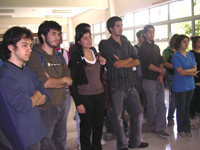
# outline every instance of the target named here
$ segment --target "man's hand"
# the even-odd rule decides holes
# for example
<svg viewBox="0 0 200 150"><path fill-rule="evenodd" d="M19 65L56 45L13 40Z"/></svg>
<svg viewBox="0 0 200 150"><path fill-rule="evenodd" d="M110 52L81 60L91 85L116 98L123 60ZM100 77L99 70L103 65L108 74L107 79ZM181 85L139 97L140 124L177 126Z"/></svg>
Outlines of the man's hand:
<svg viewBox="0 0 200 150"><path fill-rule="evenodd" d="M72 80L71 78L67 76L66 78L66 82L67 86L71 86L73 81Z"/></svg>
<svg viewBox="0 0 200 150"><path fill-rule="evenodd" d="M85 113L85 108L82 103L81 105L77 106L77 109L80 114L85 114L86 112Z"/></svg>
<svg viewBox="0 0 200 150"><path fill-rule="evenodd" d="M157 79L158 84L159 83L162 83L163 81L163 76L160 74Z"/></svg>
<svg viewBox="0 0 200 150"><path fill-rule="evenodd" d="M163 75L167 74L166 73L166 69L165 68L161 68L160 74Z"/></svg>
<svg viewBox="0 0 200 150"><path fill-rule="evenodd" d="M48 73L44 71L45 74L48 79L50 78L50 77Z"/></svg>
<svg viewBox="0 0 200 150"><path fill-rule="evenodd" d="M44 94L42 94L38 101L36 105L39 106L37 105L41 105L45 103L46 99L46 95Z"/></svg>

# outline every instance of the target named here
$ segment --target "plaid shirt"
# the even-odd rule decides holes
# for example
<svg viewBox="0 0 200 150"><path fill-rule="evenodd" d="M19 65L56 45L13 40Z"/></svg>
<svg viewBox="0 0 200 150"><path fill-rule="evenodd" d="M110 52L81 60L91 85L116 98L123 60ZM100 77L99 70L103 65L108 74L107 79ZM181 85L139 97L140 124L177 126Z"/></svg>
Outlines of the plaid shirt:
<svg viewBox="0 0 200 150"><path fill-rule="evenodd" d="M132 68L116 68L112 65L117 61L119 61L114 57L114 53L120 60L124 60L130 57L134 59L138 59L138 57L134 50L133 51L133 47L131 44L124 35L120 37L122 46L122 48L119 44L119 43L114 40L111 35L111 37L108 40L102 43L101 50L101 55L107 60L106 64L107 72L107 78L108 80L112 80L113 82L112 86L117 89L120 90L126 90L134 87L136 83L135 75L132 69Z"/></svg>

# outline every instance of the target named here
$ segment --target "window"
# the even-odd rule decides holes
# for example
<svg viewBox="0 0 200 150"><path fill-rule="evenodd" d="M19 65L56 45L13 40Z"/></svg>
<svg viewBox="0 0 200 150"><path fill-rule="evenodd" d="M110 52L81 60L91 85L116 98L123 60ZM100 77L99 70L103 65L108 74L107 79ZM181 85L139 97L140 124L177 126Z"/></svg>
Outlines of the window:
<svg viewBox="0 0 200 150"><path fill-rule="evenodd" d="M133 40L134 35L133 30L125 30L127 31L123 31L123 35L127 37L128 40L132 42L134 39Z"/></svg>
<svg viewBox="0 0 200 150"><path fill-rule="evenodd" d="M100 27L100 23L96 24L94 24L94 35L96 33L100 33L101 29Z"/></svg>
<svg viewBox="0 0 200 150"><path fill-rule="evenodd" d="M162 6L150 9L150 22L152 23L162 21L164 21L168 19L168 5L164 5Z"/></svg>
<svg viewBox="0 0 200 150"><path fill-rule="evenodd" d="M191 0L185 0L181 1L170 3L170 19L174 19L178 18L191 16Z"/></svg>
<svg viewBox="0 0 200 150"><path fill-rule="evenodd" d="M191 36L192 34L192 30L191 21L187 21L189 22L184 22L171 24L171 31L172 35L176 33L179 34L186 34L187 36Z"/></svg>
<svg viewBox="0 0 200 150"><path fill-rule="evenodd" d="M194 5L193 3L194 9L194 15L200 15L200 0L194 0Z"/></svg>
<svg viewBox="0 0 200 150"><path fill-rule="evenodd" d="M147 10L143 10L145 11L142 11L135 13L135 26L142 25L150 24L149 23L149 11Z"/></svg>
<svg viewBox="0 0 200 150"><path fill-rule="evenodd" d="M154 39L157 40L167 39L168 37L168 29L167 25L162 25L158 26L154 26L155 30L155 35Z"/></svg>
<svg viewBox="0 0 200 150"><path fill-rule="evenodd" d="M200 20L195 20L195 36L200 36Z"/></svg>
<svg viewBox="0 0 200 150"><path fill-rule="evenodd" d="M105 32L106 31L106 27L105 22L101 22L101 32Z"/></svg>
<svg viewBox="0 0 200 150"><path fill-rule="evenodd" d="M127 14L129 15L125 15L123 18L123 25L124 29L126 27L132 27L133 25L133 14Z"/></svg>
<svg viewBox="0 0 200 150"><path fill-rule="evenodd" d="M106 29L106 24L104 20L103 22L102 22L95 24L91 25L91 29L95 29L93 31L93 36L92 34L93 40L93 44L92 45L96 48L97 52L99 52L98 47L99 42L103 39L106 39L106 33L105 35Z"/></svg>
<svg viewBox="0 0 200 150"><path fill-rule="evenodd" d="M63 32L62 35L63 42L62 43L60 46L61 48L68 49L69 48L69 44L67 40L67 32Z"/></svg>

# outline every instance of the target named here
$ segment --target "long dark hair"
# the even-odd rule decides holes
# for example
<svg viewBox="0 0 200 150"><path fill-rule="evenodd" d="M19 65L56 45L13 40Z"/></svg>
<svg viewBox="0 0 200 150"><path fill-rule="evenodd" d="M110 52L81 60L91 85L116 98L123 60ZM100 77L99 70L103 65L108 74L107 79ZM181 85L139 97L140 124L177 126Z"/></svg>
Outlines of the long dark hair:
<svg viewBox="0 0 200 150"><path fill-rule="evenodd" d="M83 29L83 28L79 30L78 31L75 36L75 44L77 48L77 50L81 57L82 56L83 58L84 54L82 49L82 45L77 42L80 41L84 34L86 33L90 33L91 34L89 30L87 29Z"/></svg>
<svg viewBox="0 0 200 150"><path fill-rule="evenodd" d="M200 36L193 36L192 38L191 36L192 44L192 48L195 49L196 47L196 43L199 38L200 40Z"/></svg>
<svg viewBox="0 0 200 150"><path fill-rule="evenodd" d="M189 41L189 37L185 35L181 34L183 35L179 35L176 39L175 45L175 49L178 50L180 49L181 41L185 38L187 38Z"/></svg>

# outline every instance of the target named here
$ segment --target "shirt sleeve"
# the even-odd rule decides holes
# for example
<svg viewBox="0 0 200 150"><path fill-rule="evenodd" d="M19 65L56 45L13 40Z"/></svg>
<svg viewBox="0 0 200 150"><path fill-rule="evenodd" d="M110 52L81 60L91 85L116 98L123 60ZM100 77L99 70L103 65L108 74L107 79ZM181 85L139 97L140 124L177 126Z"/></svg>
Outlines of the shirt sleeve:
<svg viewBox="0 0 200 150"><path fill-rule="evenodd" d="M20 85L17 81L11 78L3 78L1 79L0 80L0 84L3 92L8 104L14 109L18 112L24 114L28 112L32 109L32 101L29 95Z"/></svg>
<svg viewBox="0 0 200 150"><path fill-rule="evenodd" d="M174 55L176 54L172 55L171 61L173 65L173 69L174 67L175 69L183 66L182 65L180 58L179 59L178 55Z"/></svg>
<svg viewBox="0 0 200 150"><path fill-rule="evenodd" d="M34 51L32 51L29 61L27 62L27 66L31 68L35 73L44 85L46 83L48 79L45 74L44 71L45 71L43 67L42 62L40 59L39 55Z"/></svg>
<svg viewBox="0 0 200 150"><path fill-rule="evenodd" d="M38 78L36 74L30 69L33 81L33 82L35 85L35 90L39 91L42 93L40 94L45 94L46 96L46 100L44 104L43 105L50 99L50 92L44 87L42 83Z"/></svg>
<svg viewBox="0 0 200 150"><path fill-rule="evenodd" d="M163 62L169 62L169 60L168 60L171 55L172 54L168 51L170 50L164 50L163 53Z"/></svg>
<svg viewBox="0 0 200 150"><path fill-rule="evenodd" d="M108 41L106 41L102 44L102 48L101 52L102 58L103 56L106 60L106 65L108 69L110 66L114 66L112 65L117 61L118 61L114 56L115 52L114 54L114 49L110 46L111 45L106 42Z"/></svg>

